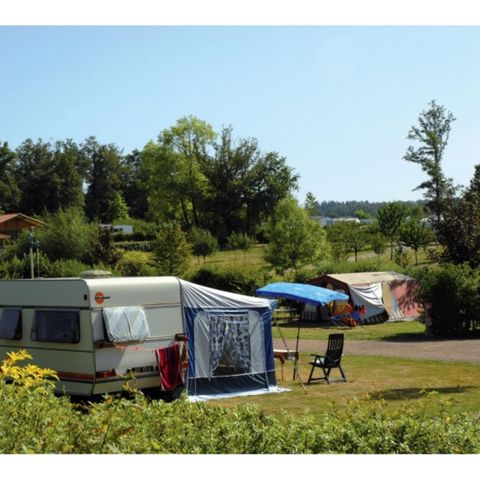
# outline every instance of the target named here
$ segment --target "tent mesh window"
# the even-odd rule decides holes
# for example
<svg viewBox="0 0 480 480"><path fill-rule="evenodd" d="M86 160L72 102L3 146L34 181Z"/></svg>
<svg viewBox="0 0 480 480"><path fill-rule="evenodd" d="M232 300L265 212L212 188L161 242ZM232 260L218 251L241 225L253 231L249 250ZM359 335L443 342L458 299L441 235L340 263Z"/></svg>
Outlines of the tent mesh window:
<svg viewBox="0 0 480 480"><path fill-rule="evenodd" d="M210 336L210 377L218 376L249 373L252 367L251 362L251 352L249 328L248 314L235 315L233 314L213 314L209 315L210 326L209 330Z"/></svg>
<svg viewBox="0 0 480 480"><path fill-rule="evenodd" d="M40 342L69 343L79 343L80 339L80 332L79 311L62 311L56 310L52 311L42 310L36 310L31 333L31 340Z"/></svg>
<svg viewBox="0 0 480 480"><path fill-rule="evenodd" d="M19 340L22 336L21 309L17 309L5 308L2 312L0 319L0 339L15 340Z"/></svg>

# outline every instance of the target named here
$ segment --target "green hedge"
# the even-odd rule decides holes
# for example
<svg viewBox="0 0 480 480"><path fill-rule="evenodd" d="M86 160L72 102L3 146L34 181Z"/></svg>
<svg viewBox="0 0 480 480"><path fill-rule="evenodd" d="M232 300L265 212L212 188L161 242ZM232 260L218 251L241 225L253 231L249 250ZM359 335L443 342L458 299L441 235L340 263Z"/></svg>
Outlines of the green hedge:
<svg viewBox="0 0 480 480"><path fill-rule="evenodd" d="M480 420L478 416L445 412L434 418L425 418L424 413L413 409L405 409L394 414L387 412L383 403L378 401L355 401L341 409L328 408L320 418L315 420L310 416L297 417L287 414L272 416L253 406L226 409L207 403L190 403L184 400L167 403L160 401L149 401L139 395L132 399L107 397L104 401L79 407L70 403L67 397L55 397L49 388L29 388L3 384L0 387L0 454L29 453L63 453L86 454L115 453L238 454L360 453L373 454L480 453Z"/></svg>
<svg viewBox="0 0 480 480"><path fill-rule="evenodd" d="M201 268L189 277L192 282L209 287L236 293L248 295L255 295L255 291L269 282L271 278L270 274L265 270L253 267L243 266L235 266L231 267L205 267Z"/></svg>

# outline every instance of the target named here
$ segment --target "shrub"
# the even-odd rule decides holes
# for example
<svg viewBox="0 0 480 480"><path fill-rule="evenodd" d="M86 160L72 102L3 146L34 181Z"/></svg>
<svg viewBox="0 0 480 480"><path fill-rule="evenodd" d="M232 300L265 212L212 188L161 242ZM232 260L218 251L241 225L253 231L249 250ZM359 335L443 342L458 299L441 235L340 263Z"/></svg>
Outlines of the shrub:
<svg viewBox="0 0 480 480"><path fill-rule="evenodd" d="M156 274L156 272L152 262L152 256L146 252L136 251L125 251L123 254L117 265L117 270L124 276L151 276Z"/></svg>
<svg viewBox="0 0 480 480"><path fill-rule="evenodd" d="M174 223L169 223L163 225L157 234L156 238L152 243L152 250L154 255L155 263L159 275L169 275L182 276L188 269L191 253L191 248L186 239L185 234L179 225Z"/></svg>
<svg viewBox="0 0 480 480"><path fill-rule="evenodd" d="M36 231L36 236L40 242L40 248L51 260L70 259L85 260L90 254L95 226L86 222L83 213L79 210L71 208L66 210L60 210L56 213L47 215L45 219L46 223L46 227Z"/></svg>
<svg viewBox="0 0 480 480"><path fill-rule="evenodd" d="M255 295L256 289L261 287L268 283L270 279L270 275L267 271L245 266L240 267L205 267L201 268L189 278L192 282L213 288L248 295Z"/></svg>
<svg viewBox="0 0 480 480"><path fill-rule="evenodd" d="M351 454L428 454L480 454L480 418L478 414L454 413L443 407L438 414L428 416L425 411L409 406L393 412L386 408L386 402L367 399L354 400L344 406L330 405L317 419L308 415L296 416L286 413L278 415L267 414L258 407L249 405L232 408L222 408L206 403L189 403L182 398L174 402L148 401L140 394L134 392L133 398L105 396L103 402L89 403L77 408L65 397L55 397L52 387L53 372L30 365L18 367L17 362L28 358L23 351L9 356L0 369L0 454L25 453L63 453L86 454L122 453L219 454Z"/></svg>
<svg viewBox="0 0 480 480"><path fill-rule="evenodd" d="M204 229L197 228L193 228L189 236L189 240L192 246L192 254L198 257L203 257L205 265L206 257L213 255L218 249L218 241L208 230Z"/></svg>
<svg viewBox="0 0 480 480"><path fill-rule="evenodd" d="M66 260L57 260L50 262L44 263L40 270L40 274L42 277L51 278L78 277L82 271L86 271L92 269L92 266L83 263L78 260L72 259Z"/></svg>
<svg viewBox="0 0 480 480"><path fill-rule="evenodd" d="M466 265L458 265L446 264L437 269L429 269L417 270L414 274L419 281L418 297L425 309L424 316L432 321L432 334L460 334L465 333L480 326L480 272Z"/></svg>

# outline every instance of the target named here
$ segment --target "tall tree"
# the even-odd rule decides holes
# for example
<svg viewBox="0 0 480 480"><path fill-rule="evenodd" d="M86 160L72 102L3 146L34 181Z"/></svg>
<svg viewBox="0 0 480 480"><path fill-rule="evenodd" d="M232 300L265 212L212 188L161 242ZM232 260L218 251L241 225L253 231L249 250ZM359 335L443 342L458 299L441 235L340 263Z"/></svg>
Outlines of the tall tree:
<svg viewBox="0 0 480 480"><path fill-rule="evenodd" d="M231 127L223 129L217 141L214 142L214 154L205 157L201 164L201 170L206 179L206 195L205 202L206 216L205 221L212 232L224 243L230 233L236 230L253 235L261 222L269 216L277 202L290 194L296 183L296 178L285 163L285 159L273 152L263 153L259 149L257 140L252 138L234 140Z"/></svg>
<svg viewBox="0 0 480 480"><path fill-rule="evenodd" d="M20 195L21 193L17 183L15 172L17 167L16 162L16 155L14 151L9 148L8 143L4 142L2 145L0 142L0 212L12 212L18 210L20 201Z"/></svg>
<svg viewBox="0 0 480 480"><path fill-rule="evenodd" d="M466 263L475 268L480 267L480 164L475 166L475 172L469 186L460 197L450 196L446 204L441 220L436 223L436 229L438 241L444 248L444 256L446 260L456 264Z"/></svg>
<svg viewBox="0 0 480 480"><path fill-rule="evenodd" d="M54 164L50 149L50 144L44 142L40 139L35 143L30 139L26 139L16 150L18 160L17 177L17 181L22 194L20 205L20 210L29 215L40 214L46 210L53 211L53 205L52 198L58 189L58 178L54 171Z"/></svg>
<svg viewBox="0 0 480 480"><path fill-rule="evenodd" d="M377 215L378 225L380 232L390 241L390 259L393 259L393 251L394 243L398 236L400 229L408 214L408 209L402 204L398 202L391 202L378 210Z"/></svg>
<svg viewBox="0 0 480 480"><path fill-rule="evenodd" d="M121 182L120 184L121 194L127 205L130 213L133 218L146 219L148 209L147 192L147 188L148 174L145 167L141 153L137 150L133 150L131 153L125 156L121 164L120 174Z"/></svg>
<svg viewBox="0 0 480 480"><path fill-rule="evenodd" d="M89 137L83 145L83 151L90 160L91 166L88 177L88 187L85 204L87 217L91 220L96 219L103 223L111 223L114 219L124 217L129 214L125 203L120 191L120 182L121 156L120 152L114 144L104 145L99 144L94 137Z"/></svg>
<svg viewBox="0 0 480 480"><path fill-rule="evenodd" d="M174 126L161 132L159 136L159 144L177 154L176 158L180 164L178 170L179 175L177 181L182 192L181 205L185 224L189 229L193 226L200 227L199 212L205 188L205 179L201 172L200 164L206 157L216 135L210 124L193 116L179 118Z"/></svg>
<svg viewBox="0 0 480 480"><path fill-rule="evenodd" d="M89 160L79 146L73 140L69 139L65 141L57 141L53 148L53 160L54 164L53 171L56 176L58 188L52 200L52 212L56 212L60 209L77 208L84 208L84 198L83 185L86 178L89 165Z"/></svg>
<svg viewBox="0 0 480 480"><path fill-rule="evenodd" d="M450 178L446 178L442 170L442 161L448 141L452 122L456 121L453 114L432 100L427 110L422 112L418 118L418 126L412 126L406 138L420 143L418 147L409 146L403 158L407 161L419 164L429 178L419 185L415 190L424 190L424 196L427 201L426 205L430 212L434 214L437 221L440 221L446 200L454 188Z"/></svg>
<svg viewBox="0 0 480 480"><path fill-rule="evenodd" d="M289 197L279 202L275 210L274 215L268 227L269 243L265 251L265 259L280 272L290 269L296 271L303 266L314 262L327 255L328 249L325 232L318 222L310 219L304 209L300 207L295 199Z"/></svg>

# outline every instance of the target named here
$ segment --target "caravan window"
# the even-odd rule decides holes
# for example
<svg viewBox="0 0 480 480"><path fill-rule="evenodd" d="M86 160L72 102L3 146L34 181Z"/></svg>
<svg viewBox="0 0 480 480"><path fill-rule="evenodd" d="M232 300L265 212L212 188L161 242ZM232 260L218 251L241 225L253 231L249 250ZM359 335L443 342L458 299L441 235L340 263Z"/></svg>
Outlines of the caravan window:
<svg viewBox="0 0 480 480"><path fill-rule="evenodd" d="M126 306L122 307L107 307L103 308L103 315L106 333L108 338L111 342L129 342L131 341L142 342L150 336L150 332L144 308L140 306Z"/></svg>
<svg viewBox="0 0 480 480"><path fill-rule="evenodd" d="M15 340L19 340L22 336L21 309L18 309L4 308L0 318L0 339Z"/></svg>
<svg viewBox="0 0 480 480"><path fill-rule="evenodd" d="M80 339L79 311L53 311L41 310L35 312L34 320L31 333L31 339L35 341L46 342L73 343L78 343Z"/></svg>

